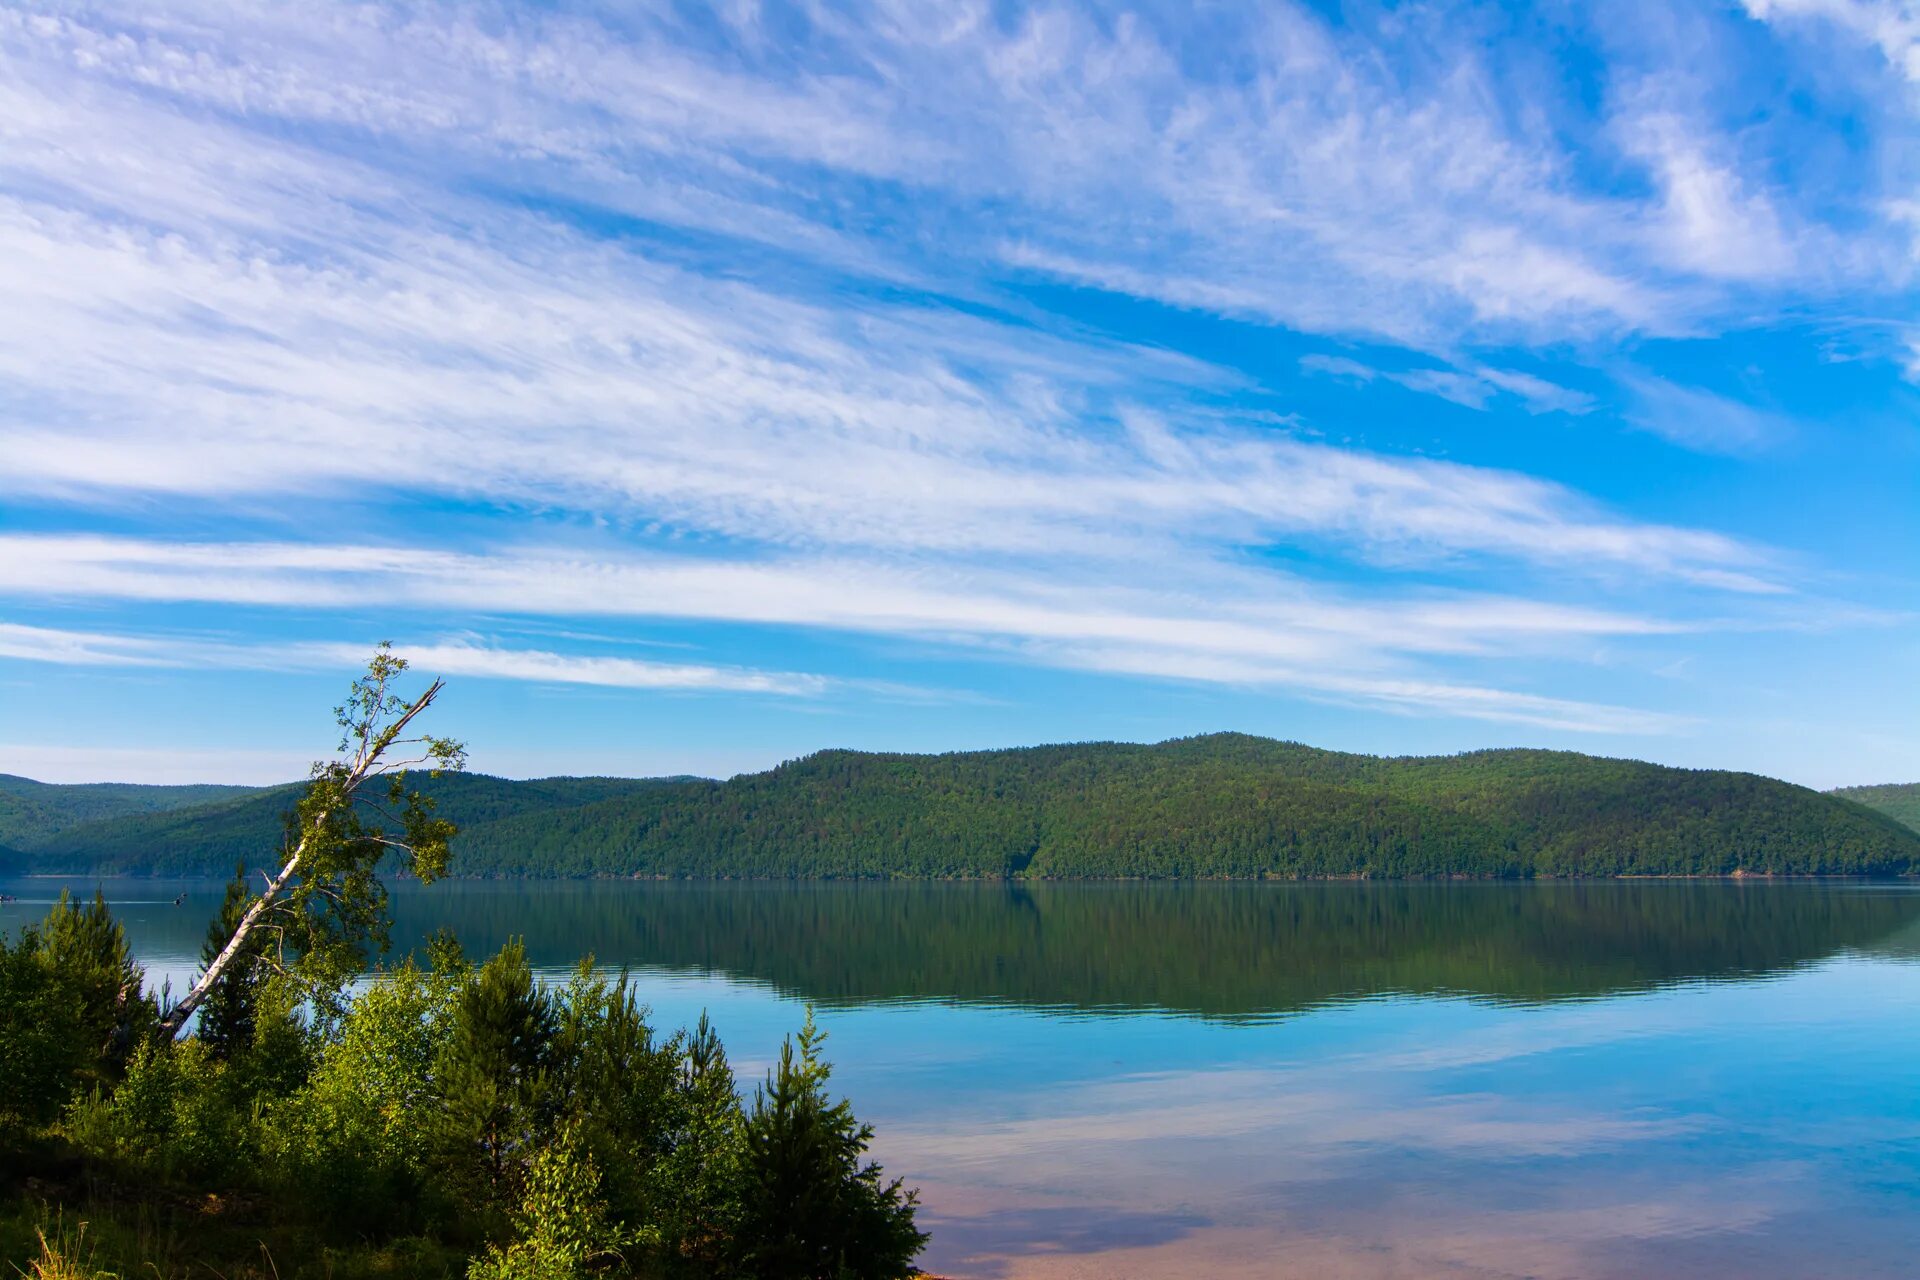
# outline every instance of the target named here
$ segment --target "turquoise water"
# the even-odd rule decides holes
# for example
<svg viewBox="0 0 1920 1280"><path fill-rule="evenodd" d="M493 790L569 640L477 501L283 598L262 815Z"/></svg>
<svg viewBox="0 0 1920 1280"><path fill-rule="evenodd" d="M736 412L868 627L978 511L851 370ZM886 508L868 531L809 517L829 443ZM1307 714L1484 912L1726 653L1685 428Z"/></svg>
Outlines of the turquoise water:
<svg viewBox="0 0 1920 1280"><path fill-rule="evenodd" d="M934 1271L977 1277L1913 1276L1920 1250L1920 894L1904 886L1694 883L1567 885L668 885L597 883L450 883L396 894L401 939L449 924L478 952L521 934L539 966L557 975L583 950L633 969L662 1026L711 1013L744 1076L757 1075L810 1001L829 1030L837 1084L879 1130L879 1158L922 1189ZM218 885L123 881L105 885L155 975L188 976ZM40 914L57 884L13 881L0 928Z"/></svg>

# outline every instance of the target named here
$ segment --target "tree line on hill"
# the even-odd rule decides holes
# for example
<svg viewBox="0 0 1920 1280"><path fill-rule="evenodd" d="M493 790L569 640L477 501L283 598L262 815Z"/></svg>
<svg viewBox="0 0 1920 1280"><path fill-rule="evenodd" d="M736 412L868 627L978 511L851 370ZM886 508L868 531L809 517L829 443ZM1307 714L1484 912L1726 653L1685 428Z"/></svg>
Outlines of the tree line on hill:
<svg viewBox="0 0 1920 1280"><path fill-rule="evenodd" d="M1145 744L1096 743L924 756L827 751L731 781L445 777L433 792L464 829L462 875L795 878L1374 878L1671 875L1904 875L1920 869L1920 835L1866 804L1746 773L1682 769L1547 750L1490 750L1443 757L1384 758L1333 752L1234 733ZM15 869L182 874L217 872L275 830L288 795L271 792L71 825L14 845Z"/></svg>

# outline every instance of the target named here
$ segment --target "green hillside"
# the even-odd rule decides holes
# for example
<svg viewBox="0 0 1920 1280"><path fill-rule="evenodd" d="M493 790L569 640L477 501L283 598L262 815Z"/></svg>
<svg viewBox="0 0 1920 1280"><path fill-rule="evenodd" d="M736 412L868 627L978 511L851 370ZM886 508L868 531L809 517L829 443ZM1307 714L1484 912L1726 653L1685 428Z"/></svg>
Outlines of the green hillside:
<svg viewBox="0 0 1920 1280"><path fill-rule="evenodd" d="M0 773L0 846L30 847L76 825L128 815L146 815L200 805L253 793L255 788L214 785L157 786L111 783L81 784L51 784Z"/></svg>
<svg viewBox="0 0 1920 1280"><path fill-rule="evenodd" d="M1168 878L1705 875L1734 874L1905 874L1920 870L1920 837L1869 807L1756 775L1680 769L1560 752L1503 749L1446 757L1380 759L1229 733L1148 745L1101 743L937 755L890 755L831 750L733 781L557 779L520 783L469 775L440 782L444 812L462 824L455 869L470 875L630 875L671 877ZM87 824L25 850L37 867L62 870L219 871L276 843L284 792L161 815Z"/></svg>
<svg viewBox="0 0 1920 1280"><path fill-rule="evenodd" d="M1920 783L1908 783L1840 788L1831 793L1882 812L1911 829L1920 832Z"/></svg>
<svg viewBox="0 0 1920 1280"><path fill-rule="evenodd" d="M47 838L20 844L13 865L23 870L121 872L162 875L230 873L241 860L257 865L280 847L284 816L299 793L301 784L288 784L165 813L121 816L69 827ZM478 839L493 825L507 819L535 817L663 785L673 785L681 780L642 780L603 778L555 778L516 782L480 774L455 774L432 780L421 774L414 782L436 796L441 811Z"/></svg>

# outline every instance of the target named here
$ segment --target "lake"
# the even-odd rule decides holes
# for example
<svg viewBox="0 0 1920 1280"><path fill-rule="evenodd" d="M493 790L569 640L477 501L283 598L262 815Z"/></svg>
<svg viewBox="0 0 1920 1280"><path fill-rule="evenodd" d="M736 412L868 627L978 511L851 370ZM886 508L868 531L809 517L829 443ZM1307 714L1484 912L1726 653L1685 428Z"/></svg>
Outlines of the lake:
<svg viewBox="0 0 1920 1280"><path fill-rule="evenodd" d="M709 1010L744 1078L757 1077L810 1001L829 1032L836 1085L879 1130L878 1157L922 1190L931 1270L962 1277L1909 1277L1920 1254L1920 892L1903 885L1783 883L1140 885L453 883L396 891L397 940L451 926L477 955L518 934L541 969L558 976L584 951L633 970L662 1027L685 1025ZM207 882L111 881L104 885L153 975L187 978L220 888ZM10 881L0 928L42 915L57 882Z"/></svg>

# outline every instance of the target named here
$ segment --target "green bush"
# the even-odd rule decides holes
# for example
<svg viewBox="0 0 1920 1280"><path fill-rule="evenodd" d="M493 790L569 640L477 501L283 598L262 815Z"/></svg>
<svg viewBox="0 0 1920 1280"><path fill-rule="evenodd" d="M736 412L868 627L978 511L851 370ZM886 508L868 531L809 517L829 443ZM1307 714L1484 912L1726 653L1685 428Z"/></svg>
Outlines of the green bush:
<svg viewBox="0 0 1920 1280"><path fill-rule="evenodd" d="M567 1122L530 1161L521 1205L514 1219L518 1237L505 1247L494 1245L469 1268L469 1280L577 1280L598 1265L619 1260L622 1246L644 1240L657 1243L648 1233L623 1230L611 1216L602 1194L602 1175L586 1145L578 1122Z"/></svg>
<svg viewBox="0 0 1920 1280"><path fill-rule="evenodd" d="M68 1132L83 1150L117 1167L162 1183L189 1182L224 1187L242 1179L254 1165L254 1130L251 1104L235 1087L228 1070L204 1043L191 1039L174 1045L152 1039L141 1043L120 1085L110 1093L99 1090L75 1103L68 1118Z"/></svg>
<svg viewBox="0 0 1920 1280"><path fill-rule="evenodd" d="M275 1191L300 1201L323 1221L381 1231L418 1228L433 1191L426 1151L437 1096L432 1072L470 968L455 946L436 945L428 969L408 961L377 977L350 1003L333 1036L319 1043L305 1087L262 1107L262 1146Z"/></svg>

